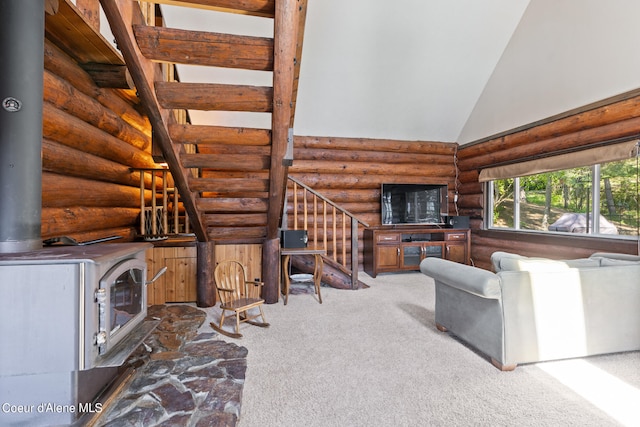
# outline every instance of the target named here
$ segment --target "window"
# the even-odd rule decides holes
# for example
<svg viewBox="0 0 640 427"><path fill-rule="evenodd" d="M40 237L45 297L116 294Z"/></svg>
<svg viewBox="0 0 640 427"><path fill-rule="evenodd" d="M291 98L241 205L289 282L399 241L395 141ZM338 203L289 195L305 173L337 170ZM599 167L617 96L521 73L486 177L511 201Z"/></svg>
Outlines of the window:
<svg viewBox="0 0 640 427"><path fill-rule="evenodd" d="M488 181L489 211L486 215L489 227L495 229L532 230L559 233L578 233L613 237L638 236L640 227L638 197L638 157L633 157L600 164L534 174L512 178L503 178Z"/></svg>

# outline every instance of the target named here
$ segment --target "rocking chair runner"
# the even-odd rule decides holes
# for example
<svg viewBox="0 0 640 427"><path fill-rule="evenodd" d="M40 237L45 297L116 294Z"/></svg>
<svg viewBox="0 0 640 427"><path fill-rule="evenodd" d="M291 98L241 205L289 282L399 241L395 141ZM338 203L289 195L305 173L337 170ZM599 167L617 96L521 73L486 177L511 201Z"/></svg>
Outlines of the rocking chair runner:
<svg viewBox="0 0 640 427"><path fill-rule="evenodd" d="M241 338L242 336L239 331L240 323L245 322L258 326L265 327L269 326L265 319L262 307L264 300L260 297L260 293L263 283L256 281L247 281L244 266L240 263L236 261L223 261L216 266L214 273L218 298L222 311L219 326L212 322L210 323L211 327L218 332L232 338ZM227 311L234 311L236 318L236 322L235 333L230 332L223 329L225 317ZM254 314L249 314L249 309L257 308L259 312ZM257 322L252 319L262 318L262 322Z"/></svg>

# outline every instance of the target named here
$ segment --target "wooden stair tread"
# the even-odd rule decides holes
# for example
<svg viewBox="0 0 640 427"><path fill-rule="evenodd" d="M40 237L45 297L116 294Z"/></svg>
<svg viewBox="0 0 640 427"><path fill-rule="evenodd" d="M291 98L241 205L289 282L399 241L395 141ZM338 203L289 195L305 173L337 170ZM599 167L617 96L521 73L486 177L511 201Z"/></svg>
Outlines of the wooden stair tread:
<svg viewBox="0 0 640 427"><path fill-rule="evenodd" d="M234 199L257 199L264 200L268 199L268 192L249 192L245 191L233 192L207 191L204 191L200 194L202 199L217 199L221 198Z"/></svg>
<svg viewBox="0 0 640 427"><path fill-rule="evenodd" d="M269 38L217 33L185 30L163 27L141 26L135 26L134 30L139 47L143 55L149 59L156 61L175 63L266 71L273 71L273 39Z"/></svg>
<svg viewBox="0 0 640 427"><path fill-rule="evenodd" d="M175 143L206 144L260 145L271 145L271 129L262 129L239 127L229 127L205 125L175 124L169 127L170 134Z"/></svg>
<svg viewBox="0 0 640 427"><path fill-rule="evenodd" d="M191 178L189 181L190 188L194 191L200 191L204 192L208 191L221 193L228 192L267 192L269 187L268 180L243 178L220 179L212 178Z"/></svg>
<svg viewBox="0 0 640 427"><path fill-rule="evenodd" d="M266 213L253 213L243 214L241 217L235 213L222 213L218 214L203 214L205 226L212 227L251 226L266 226L267 220Z"/></svg>
<svg viewBox="0 0 640 427"><path fill-rule="evenodd" d="M250 243L263 241L266 237L266 227L216 227L210 230L208 235L211 241L218 242L231 242L235 243L244 242Z"/></svg>
<svg viewBox="0 0 640 427"><path fill-rule="evenodd" d="M164 4L178 6L199 8L216 11L256 16L271 18L275 17L275 0L154 0L158 4Z"/></svg>
<svg viewBox="0 0 640 427"><path fill-rule="evenodd" d="M228 179L206 178L191 178L189 181L189 186L193 191L212 192L217 192L221 194L225 193L240 192L269 192L269 180L257 179L234 178Z"/></svg>
<svg viewBox="0 0 640 427"><path fill-rule="evenodd" d="M271 112L273 104L273 87L242 85L232 85L213 83L189 83L156 81L155 86L156 95L160 105L167 109L233 111L256 112Z"/></svg>
<svg viewBox="0 0 640 427"><path fill-rule="evenodd" d="M262 170L269 169L271 159L268 155L234 154L221 155L217 154L201 154L183 154L181 159L182 165L186 168L201 168L206 169L229 170L247 171L254 170Z"/></svg>
<svg viewBox="0 0 640 427"><path fill-rule="evenodd" d="M240 154L250 156L270 156L272 147L268 146L233 145L227 144L199 144L199 154L232 155Z"/></svg>
<svg viewBox="0 0 640 427"><path fill-rule="evenodd" d="M198 199L196 204L199 211L203 213L263 213L267 211L268 207L268 199L246 198L202 198Z"/></svg>

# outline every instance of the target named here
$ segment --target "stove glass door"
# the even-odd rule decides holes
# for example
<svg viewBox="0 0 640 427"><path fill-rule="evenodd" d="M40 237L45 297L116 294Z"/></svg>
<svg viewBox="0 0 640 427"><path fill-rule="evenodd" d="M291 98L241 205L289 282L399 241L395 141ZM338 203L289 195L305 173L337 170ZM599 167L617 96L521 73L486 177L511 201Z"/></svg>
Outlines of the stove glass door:
<svg viewBox="0 0 640 427"><path fill-rule="evenodd" d="M132 268L127 271L120 274L110 285L110 335L113 336L118 330L142 311L142 291L144 271L139 268Z"/></svg>

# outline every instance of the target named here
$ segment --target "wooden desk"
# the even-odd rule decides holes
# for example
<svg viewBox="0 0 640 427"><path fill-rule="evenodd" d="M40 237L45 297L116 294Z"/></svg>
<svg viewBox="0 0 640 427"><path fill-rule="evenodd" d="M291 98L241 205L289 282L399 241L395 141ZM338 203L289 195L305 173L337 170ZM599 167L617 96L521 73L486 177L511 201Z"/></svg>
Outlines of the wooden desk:
<svg viewBox="0 0 640 427"><path fill-rule="evenodd" d="M284 297L284 304L286 305L288 301L288 297L290 286L289 268L291 256L302 255L314 255L315 262L313 278L315 293L318 295L319 303L322 303L320 289L323 266L323 262L322 255L326 254L326 250L316 249L297 248L293 249L281 248L280 252L282 259L282 264L283 286L282 293Z"/></svg>

